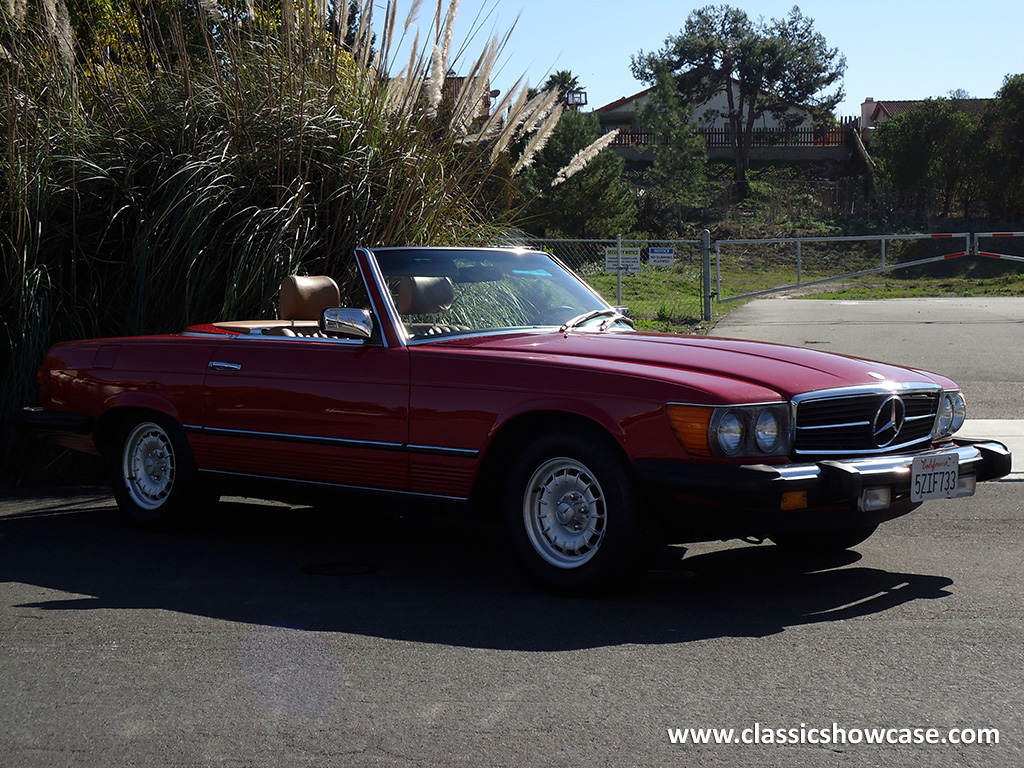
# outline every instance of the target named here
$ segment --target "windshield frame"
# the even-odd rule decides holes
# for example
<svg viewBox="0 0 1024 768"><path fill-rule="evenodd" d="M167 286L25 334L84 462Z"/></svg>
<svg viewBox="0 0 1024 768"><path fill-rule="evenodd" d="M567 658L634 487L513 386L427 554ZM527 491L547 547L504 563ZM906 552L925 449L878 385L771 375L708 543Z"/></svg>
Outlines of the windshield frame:
<svg viewBox="0 0 1024 768"><path fill-rule="evenodd" d="M388 305L386 313L407 344L414 345L452 339L491 335L567 332L620 331L632 330L630 323L592 287L556 256L547 252L523 248L386 247L367 249L373 261L374 276L380 283L380 293ZM466 327L426 336L413 331L409 318L413 315L400 313L398 292L393 281L417 274L430 280L459 284L478 281L473 279L459 280L459 267L455 266L457 260L495 263L504 262L501 266L509 266L512 259L543 259L554 288L567 292L580 303L575 307L558 307L566 311L565 316L527 324L498 325L486 327ZM568 320L590 312L599 313L596 323L586 322L561 331ZM516 271L510 270L503 274L502 280L508 279ZM613 316L615 322L607 323L609 316ZM486 269L480 266L461 269Z"/></svg>

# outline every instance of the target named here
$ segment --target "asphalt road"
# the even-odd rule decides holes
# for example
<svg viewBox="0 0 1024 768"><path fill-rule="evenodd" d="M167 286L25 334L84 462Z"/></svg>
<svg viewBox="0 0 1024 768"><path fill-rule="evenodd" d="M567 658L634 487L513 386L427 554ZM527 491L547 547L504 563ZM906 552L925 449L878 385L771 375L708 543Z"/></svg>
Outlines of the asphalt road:
<svg viewBox="0 0 1024 768"><path fill-rule="evenodd" d="M769 545L700 545L622 594L587 600L557 598L532 589L500 553L491 531L454 521L425 520L396 510L323 510L229 501L205 525L183 534L148 535L120 522L105 489L6 491L0 501L0 766L787 766L1024 766L1024 632L1022 484L984 484L973 499L933 503L884 527L856 550L819 563L793 563ZM1020 326L995 305L983 329L972 306L956 309L974 330L966 347L945 349L955 330L951 312L917 325L868 320L880 307L843 307L835 329L798 321L804 312L824 323L826 304L773 300L746 305L718 330L725 335L743 335L745 323L765 339L790 334L829 349L968 373L965 389L987 419L1004 419L1018 410L1021 375L1006 358L1019 353ZM729 727L757 744L673 744L668 730ZM999 729L999 744L952 744L950 729ZM923 740L930 727L939 743L867 744L866 729L895 729L884 736ZM788 303L785 318L766 327L759 313ZM820 729L846 737L846 743L822 744Z"/></svg>

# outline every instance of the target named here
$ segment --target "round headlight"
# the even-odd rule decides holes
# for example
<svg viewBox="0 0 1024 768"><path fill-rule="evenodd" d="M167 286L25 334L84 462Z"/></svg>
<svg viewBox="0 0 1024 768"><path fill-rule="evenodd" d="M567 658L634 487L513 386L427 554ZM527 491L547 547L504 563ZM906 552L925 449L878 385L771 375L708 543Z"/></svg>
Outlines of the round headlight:
<svg viewBox="0 0 1024 768"><path fill-rule="evenodd" d="M743 421L740 415L733 411L728 411L722 416L717 425L716 434L719 449L726 455L731 456L737 454L743 446L745 434Z"/></svg>
<svg viewBox="0 0 1024 768"><path fill-rule="evenodd" d="M760 412L755 425L755 438L758 449L767 454L774 453L779 446L781 435L781 426L777 414L769 410Z"/></svg>
<svg viewBox="0 0 1024 768"><path fill-rule="evenodd" d="M951 433L955 433L962 427L966 417L966 402L962 393L957 393L953 401L953 416L950 428Z"/></svg>
<svg viewBox="0 0 1024 768"><path fill-rule="evenodd" d="M954 417L953 395L947 393L942 398L939 410L937 426L937 432L939 436L948 436L951 432L951 427Z"/></svg>

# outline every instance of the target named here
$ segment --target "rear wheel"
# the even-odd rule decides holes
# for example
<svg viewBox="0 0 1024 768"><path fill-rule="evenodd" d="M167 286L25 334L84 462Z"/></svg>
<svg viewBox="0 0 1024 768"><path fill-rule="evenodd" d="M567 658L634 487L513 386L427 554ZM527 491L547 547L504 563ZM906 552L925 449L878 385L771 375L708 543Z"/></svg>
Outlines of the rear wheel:
<svg viewBox="0 0 1024 768"><path fill-rule="evenodd" d="M579 591L605 587L636 572L640 564L641 533L638 525L636 496L630 474L613 447L573 434L555 434L541 439L529 446L515 463L504 496L504 518L515 554L526 569L543 583L559 590Z"/></svg>
<svg viewBox="0 0 1024 768"><path fill-rule="evenodd" d="M834 552L851 548L861 543L870 537L877 529L877 524L859 527L785 534L770 537L780 547L808 554Z"/></svg>
<svg viewBox="0 0 1024 768"><path fill-rule="evenodd" d="M152 414L129 423L122 429L116 442L117 450L112 459L114 496L120 509L132 520L145 528L166 529L181 525L192 514L199 499L198 476L193 458L181 428L170 419L158 414Z"/></svg>

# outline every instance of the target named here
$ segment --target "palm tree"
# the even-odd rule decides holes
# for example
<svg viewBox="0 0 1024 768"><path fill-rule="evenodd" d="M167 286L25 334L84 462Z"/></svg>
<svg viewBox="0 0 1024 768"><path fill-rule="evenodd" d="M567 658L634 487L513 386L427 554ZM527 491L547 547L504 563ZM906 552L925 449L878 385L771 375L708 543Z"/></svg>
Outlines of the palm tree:
<svg viewBox="0 0 1024 768"><path fill-rule="evenodd" d="M543 86L538 89L531 88L528 92L530 98L534 97L540 93L547 92L557 88L563 99L566 93L582 90L578 78L572 74L571 70L559 70L548 77Z"/></svg>
<svg viewBox="0 0 1024 768"><path fill-rule="evenodd" d="M549 76L541 90L547 91L557 86L563 94L567 92L581 90L578 78L572 74L571 70L559 70Z"/></svg>

